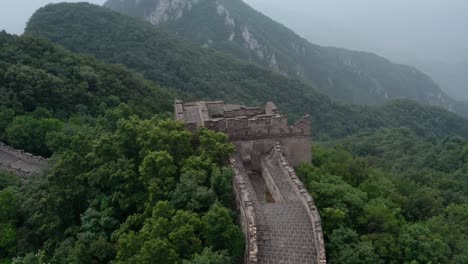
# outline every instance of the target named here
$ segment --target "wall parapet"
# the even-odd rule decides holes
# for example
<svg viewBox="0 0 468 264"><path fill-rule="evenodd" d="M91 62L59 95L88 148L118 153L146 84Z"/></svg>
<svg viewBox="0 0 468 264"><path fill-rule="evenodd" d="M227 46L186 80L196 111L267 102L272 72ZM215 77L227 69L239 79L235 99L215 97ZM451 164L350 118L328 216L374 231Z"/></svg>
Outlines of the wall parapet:
<svg viewBox="0 0 468 264"><path fill-rule="evenodd" d="M11 156L15 158L19 161L26 162L40 168L44 167L48 165L48 160L43 157L33 155L22 150L15 149L12 147L7 145L0 141L0 152ZM5 169L3 170L9 171L21 177L26 178L35 171L28 170L21 166L13 166L14 163L4 162L0 161L0 168Z"/></svg>
<svg viewBox="0 0 468 264"><path fill-rule="evenodd" d="M236 167L236 162L237 162L235 158L230 158L231 166L235 174L233 180L233 186L236 198L237 205L240 212L240 222L245 236L246 242L246 251L244 263L247 264L258 264L258 249L257 230L257 226L253 202L250 196L248 189L246 185L247 183L246 176L241 173Z"/></svg>
<svg viewBox="0 0 468 264"><path fill-rule="evenodd" d="M313 199L306 189L304 185L301 181L296 174L295 170L292 168L284 157L283 151L281 146L278 142L273 148L270 154L269 159L276 160L284 175L288 177L288 179L307 212L310 219L311 220L314 233L315 244L318 258L316 263L322 264L327 264L326 258L325 247L324 241L321 218L317 208Z"/></svg>
<svg viewBox="0 0 468 264"><path fill-rule="evenodd" d="M28 153L23 150L14 149L13 147L7 145L2 142L0 142L0 151L4 152L13 156L21 160L33 163L39 165L44 165L44 166L48 164L48 162L46 158L40 156L36 156L30 153Z"/></svg>
<svg viewBox="0 0 468 264"><path fill-rule="evenodd" d="M204 126L209 129L226 133L233 140L243 140L270 137L283 137L304 136L311 137L311 129L310 118L309 116L305 116L293 125L288 125L287 116L260 115L253 118L249 118L245 116L242 116L234 118L223 118L211 119L204 122Z"/></svg>

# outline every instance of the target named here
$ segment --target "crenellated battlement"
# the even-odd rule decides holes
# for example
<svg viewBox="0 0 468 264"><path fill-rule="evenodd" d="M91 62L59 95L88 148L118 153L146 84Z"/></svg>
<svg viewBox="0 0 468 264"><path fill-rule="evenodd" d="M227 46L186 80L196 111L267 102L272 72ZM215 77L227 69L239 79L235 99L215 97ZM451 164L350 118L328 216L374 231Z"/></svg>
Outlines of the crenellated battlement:
<svg viewBox="0 0 468 264"><path fill-rule="evenodd" d="M268 153L276 142L280 142L285 148L286 153L290 156L294 166L298 165L302 162L310 162L311 158L311 138L312 134L310 116L306 115L293 125L289 125L287 116L281 114L276 105L272 102L266 103L264 107L248 107L240 105L226 104L222 101L206 102L202 101L198 102L183 102L176 99L174 107L176 120L178 120L185 123L188 129L193 131L199 128L204 127L212 130L226 133L230 139L237 147L244 162L251 164L253 169L260 170L260 156Z"/></svg>
<svg viewBox="0 0 468 264"><path fill-rule="evenodd" d="M299 264L305 263L326 264L325 250L320 216L313 200L295 174L293 167L311 162L311 139L312 133L310 116L305 116L294 124L290 125L286 116L281 114L274 103L269 102L263 107L247 107L240 105L226 104L222 101L206 102L184 102L176 100L174 107L176 120L183 122L189 130L194 131L203 127L213 130L226 133L231 141L236 147L236 152L230 160L234 172L233 191L235 195L240 225L245 235L246 243L244 264L284 263Z"/></svg>
<svg viewBox="0 0 468 264"><path fill-rule="evenodd" d="M212 130L223 132L229 135L231 140L235 140L239 139L243 140L251 138L253 139L274 137L303 136L311 137L311 130L310 117L307 115L293 125L289 126L287 116L280 114L275 104L269 101L263 108L255 107L247 107L239 105L225 104L221 101L211 102L194 102L184 103L176 99L175 106L175 119L186 123L189 129L195 129L201 127L205 127Z"/></svg>
<svg viewBox="0 0 468 264"><path fill-rule="evenodd" d="M260 115L252 118L248 118L244 116L226 119L222 118L209 120L204 122L206 128L228 134L231 140L239 140L254 139L276 137L303 136L311 136L311 131L309 117L307 116L302 119L297 123L291 126L288 125L287 121L287 117L283 116L264 115Z"/></svg>
<svg viewBox="0 0 468 264"><path fill-rule="evenodd" d="M280 168L283 175L288 181L307 212L307 214L309 217L314 231L315 247L317 254L317 264L326 264L326 260L325 247L323 235L321 218L319 214L318 210L313 199L306 189L304 185L296 174L295 170L289 165L288 161L284 158L284 154L282 146L278 143L272 149L270 153L267 158L269 160Z"/></svg>

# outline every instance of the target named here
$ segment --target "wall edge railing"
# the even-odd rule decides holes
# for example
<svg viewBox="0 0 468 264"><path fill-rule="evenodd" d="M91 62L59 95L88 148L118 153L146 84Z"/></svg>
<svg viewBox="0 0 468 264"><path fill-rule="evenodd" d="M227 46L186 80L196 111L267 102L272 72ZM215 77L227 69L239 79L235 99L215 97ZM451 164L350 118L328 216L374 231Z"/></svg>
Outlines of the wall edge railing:
<svg viewBox="0 0 468 264"><path fill-rule="evenodd" d="M314 236L317 255L317 264L327 264L325 246L323 235L322 224L320 215L313 199L306 189L304 185L301 181L296 174L295 170L291 167L286 159L285 159L281 145L282 144L276 143L272 150L270 154L270 159L278 159L278 164L283 172L287 177L294 190L300 199L304 207L305 208L312 223L312 227L314 232Z"/></svg>
<svg viewBox="0 0 468 264"><path fill-rule="evenodd" d="M234 172L233 182L233 186L236 197L236 202L239 209L241 213L241 221L243 221L244 225L241 223L246 240L245 260L244 261L245 264L258 264L258 251L257 228L254 206L248 190L246 184L247 179L245 177L236 167L236 162L238 162L234 157L230 157L230 163L232 168Z"/></svg>

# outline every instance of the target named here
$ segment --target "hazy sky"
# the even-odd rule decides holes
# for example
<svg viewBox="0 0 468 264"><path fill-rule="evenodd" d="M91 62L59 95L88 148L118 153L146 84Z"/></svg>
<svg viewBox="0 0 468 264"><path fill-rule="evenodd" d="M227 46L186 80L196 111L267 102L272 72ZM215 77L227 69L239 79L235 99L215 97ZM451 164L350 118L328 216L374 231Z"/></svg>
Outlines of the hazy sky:
<svg viewBox="0 0 468 264"><path fill-rule="evenodd" d="M49 3L68 2L81 2L85 1L97 4L103 4L106 0L83 0L79 1L61 0L0 0L0 29L4 29L9 33L22 34L26 25L26 23L34 12L39 8Z"/></svg>
<svg viewBox="0 0 468 264"><path fill-rule="evenodd" d="M418 59L456 61L460 59L468 60L468 0L286 0L245 0L250 4L274 19L288 26L314 43L344 47L355 49L373 51L391 58L401 61Z"/></svg>
<svg viewBox="0 0 468 264"><path fill-rule="evenodd" d="M244 0L249 4L276 20L291 28L314 43L376 52L395 60L402 61L409 59L425 59L454 61L460 59L468 59L468 0ZM27 21L36 9L50 2L64 2L60 0L0 0L0 29L4 29L11 33L21 34ZM90 0L89 2L101 4L106 0Z"/></svg>

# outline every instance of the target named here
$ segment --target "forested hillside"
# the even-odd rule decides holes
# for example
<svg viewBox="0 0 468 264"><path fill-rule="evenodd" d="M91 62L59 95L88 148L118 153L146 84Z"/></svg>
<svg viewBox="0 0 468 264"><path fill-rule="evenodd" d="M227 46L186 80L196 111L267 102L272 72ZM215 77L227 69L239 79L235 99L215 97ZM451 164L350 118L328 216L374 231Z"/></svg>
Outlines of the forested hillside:
<svg viewBox="0 0 468 264"><path fill-rule="evenodd" d="M76 123L85 123L89 121L87 117L96 117L103 114L108 109L125 102L135 113L142 117L151 117L157 114L168 116L172 109L172 105L175 95L162 88L151 83L123 66L105 64L91 57L76 55L47 41L31 37L18 37L0 31L0 140L16 147L37 154L48 156L52 153L47 146L48 134L61 129L69 119Z"/></svg>
<svg viewBox="0 0 468 264"><path fill-rule="evenodd" d="M34 153L48 156L52 154L48 170L26 182L13 175L0 171L0 263L168 263L198 264L203 263L238 263L244 251L244 240L232 210L231 184L232 172L227 166L227 159L234 149L229 143L226 135L207 131L190 134L183 125L171 120L174 95L144 79L122 66L104 64L93 58L74 54L45 40L29 37L18 37L2 32L0 36L0 140Z"/></svg>
<svg viewBox="0 0 468 264"><path fill-rule="evenodd" d="M273 101L279 105L280 109L294 119L306 113L311 113L315 139L340 138L364 130L374 130L380 127L409 127L416 130L419 135L441 137L449 135L468 136L468 122L461 117L438 108L423 106L408 100L391 102L381 107L345 106L334 102L304 82L286 77L263 68L237 60L212 50L194 45L140 20L122 15L102 7L86 4L64 4L46 6L35 13L27 25L26 34L44 37L69 49L76 52L92 54L106 62L121 63L141 73L150 80L193 98L222 100L250 105L260 105L267 101Z"/></svg>
<svg viewBox="0 0 468 264"><path fill-rule="evenodd" d="M457 137L447 138L443 140L425 140L406 129L382 129L375 133L358 135L339 142L334 142L328 147L316 146L313 150L314 156L313 165L304 165L298 169L298 173L313 196L321 213L323 224L329 263L455 263L460 264L468 262L468 254L466 250L468 243L468 141Z"/></svg>
<svg viewBox="0 0 468 264"><path fill-rule="evenodd" d="M95 126L73 126L55 133L56 141L51 144L56 154L53 167L42 175L35 176L32 181L21 186L8 175L0 172L0 218L0 263L9 263L14 258L13 263L104 263L196 263L238 263L243 254L244 242L242 231L234 224L235 214L229 209L232 205L231 170L224 165L234 148L228 143L225 135L207 131L192 136L181 124L156 118L144 121L133 114L128 106L122 105L114 109L109 109L104 116L97 119Z"/></svg>
<svg viewBox="0 0 468 264"><path fill-rule="evenodd" d="M393 100L381 106L350 106L336 103L306 83L192 44L140 20L124 16L102 7L82 3L50 5L41 9L32 17L25 36L19 37L0 32L0 140L34 153L50 157L50 168L26 183L12 175L0 172L0 264L63 263L97 263L238 264L244 251L244 240L233 209L232 176L227 160L234 150L226 135L205 130L190 134L183 125L172 120L172 104L175 97L187 99L218 99L258 106L271 99L293 118L308 112L313 117L314 143L312 165L301 165L296 171L314 198L322 216L328 262L352 264L369 263L419 264L426 263L468 263L468 121L441 108L425 106L410 100ZM124 65L111 65L104 62L119 63Z"/></svg>
<svg viewBox="0 0 468 264"><path fill-rule="evenodd" d="M362 104L380 104L392 98L406 98L413 99L422 103L435 105L454 110L457 103L443 92L430 78L413 67L395 64L386 59L373 54L315 45L300 37L291 30L256 11L241 0L184 0L180 1L154 0L135 1L131 0L109 0L103 5L116 11L145 20L156 26L167 29L198 44L231 54L235 57L255 62L291 77L302 78L319 90L332 98L344 102Z"/></svg>

